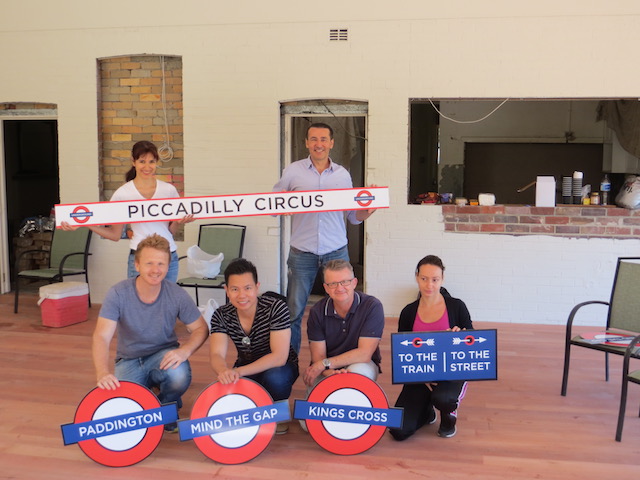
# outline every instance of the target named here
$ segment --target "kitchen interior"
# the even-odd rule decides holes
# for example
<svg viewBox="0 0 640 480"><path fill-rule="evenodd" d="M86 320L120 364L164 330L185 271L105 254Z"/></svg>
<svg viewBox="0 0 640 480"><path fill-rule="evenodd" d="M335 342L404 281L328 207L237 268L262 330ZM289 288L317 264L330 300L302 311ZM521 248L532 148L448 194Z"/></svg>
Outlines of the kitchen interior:
<svg viewBox="0 0 640 480"><path fill-rule="evenodd" d="M640 117L640 100L631 99L411 99L410 104L410 156L409 203L452 203L462 199L469 204L478 204L479 200L507 205L536 205L536 182L539 176L554 181L555 205L584 204L593 199L600 204L613 204L628 175L639 173L640 140L638 136ZM571 178L574 188L578 182L581 188L567 196L567 178ZM608 180L611 190L603 196L601 189Z"/></svg>

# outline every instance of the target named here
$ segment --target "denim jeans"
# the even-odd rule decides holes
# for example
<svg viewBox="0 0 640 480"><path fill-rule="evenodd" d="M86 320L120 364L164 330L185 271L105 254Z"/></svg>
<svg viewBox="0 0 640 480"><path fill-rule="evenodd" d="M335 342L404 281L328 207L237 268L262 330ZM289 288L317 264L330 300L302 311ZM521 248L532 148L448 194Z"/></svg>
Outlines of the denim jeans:
<svg viewBox="0 0 640 480"><path fill-rule="evenodd" d="M168 273L167 274L166 279L173 282L176 282L178 278L179 262L179 258L176 250L170 254L171 255ZM138 273L135 267L135 262L134 253L130 252L128 259L128 278L134 278L138 276Z"/></svg>
<svg viewBox="0 0 640 480"><path fill-rule="evenodd" d="M272 368L258 374L252 375L245 377L257 382L266 389L274 401L286 400L290 397L292 386L299 375L298 363L287 362L284 366Z"/></svg>
<svg viewBox="0 0 640 480"><path fill-rule="evenodd" d="M292 247L290 249L288 260L288 276L287 299L291 317L291 344L296 352L299 353L301 345L301 323L310 293L314 283L317 273L322 266L330 260L341 259L349 261L348 247L346 245L341 248L323 255L316 255L312 253L301 251Z"/></svg>
<svg viewBox="0 0 640 480"><path fill-rule="evenodd" d="M166 348L148 356L131 359L121 359L115 362L115 375L119 380L135 382L148 388L154 387L158 387L160 391L158 397L162 405L176 401L179 409L182 405L181 396L185 393L191 382L191 369L188 361L183 362L175 369L172 368L164 370L160 369L160 363L165 354L174 348Z"/></svg>

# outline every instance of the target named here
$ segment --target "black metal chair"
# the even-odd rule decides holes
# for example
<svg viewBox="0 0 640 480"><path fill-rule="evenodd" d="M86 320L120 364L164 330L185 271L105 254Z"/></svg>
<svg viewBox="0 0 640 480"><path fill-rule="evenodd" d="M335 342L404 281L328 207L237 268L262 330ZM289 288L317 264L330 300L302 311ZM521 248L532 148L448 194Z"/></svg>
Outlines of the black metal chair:
<svg viewBox="0 0 640 480"><path fill-rule="evenodd" d="M50 251L42 249L35 249L22 252L16 259L15 268L16 275L15 286L14 313L18 313L20 279L45 280L49 283L62 282L65 276L79 275L83 274L88 285L88 257L92 231L87 228L80 228L74 231L68 231L57 229L53 232L51 247ZM43 254L49 254L48 268L20 271L20 263L27 255ZM90 293L88 297L89 307L91 307Z"/></svg>
<svg viewBox="0 0 640 480"><path fill-rule="evenodd" d="M620 405L615 441L621 441L622 432L625 414L629 381L640 385L640 370L629 372L630 358L640 358L640 352L638 349L638 344L640 344L640 335L634 337L625 351L623 364L622 381Z"/></svg>
<svg viewBox="0 0 640 480"><path fill-rule="evenodd" d="M178 279L177 284L183 287L195 288L196 305L200 305L198 291L199 288L212 288L223 289L224 283L224 271L227 265L234 259L242 256L246 229L245 225L225 224L205 224L200 226L198 242L198 246L205 252L214 255L222 252L224 256L221 266L220 274L213 278L209 278L187 277ZM184 255L180 260L188 258Z"/></svg>
<svg viewBox="0 0 640 480"><path fill-rule="evenodd" d="M564 364L561 395L566 396L570 359L570 350L572 346L582 347L604 352L605 356L605 380L609 381L609 354L624 355L626 350L626 346L609 345L603 342L594 342L579 335L572 335L572 327L577 313L583 307L596 304L608 305L605 332L638 334L640 330L640 257L620 257L618 259L610 301L608 302L595 300L583 302L575 306L570 312L566 327Z"/></svg>

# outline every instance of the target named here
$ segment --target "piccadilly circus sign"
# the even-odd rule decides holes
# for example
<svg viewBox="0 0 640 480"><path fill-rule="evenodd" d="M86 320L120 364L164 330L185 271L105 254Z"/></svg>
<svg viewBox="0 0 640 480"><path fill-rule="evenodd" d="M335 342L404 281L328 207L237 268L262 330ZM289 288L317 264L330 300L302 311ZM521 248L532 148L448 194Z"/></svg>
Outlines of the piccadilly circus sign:
<svg viewBox="0 0 640 480"><path fill-rule="evenodd" d="M73 226L86 226L179 220L188 215L193 215L197 219L290 214L331 211L343 211L389 208L389 194L388 187L369 187L365 189L361 188L308 191L276 192L214 196L99 202L76 204L61 204L55 205L56 226L60 226L63 220Z"/></svg>

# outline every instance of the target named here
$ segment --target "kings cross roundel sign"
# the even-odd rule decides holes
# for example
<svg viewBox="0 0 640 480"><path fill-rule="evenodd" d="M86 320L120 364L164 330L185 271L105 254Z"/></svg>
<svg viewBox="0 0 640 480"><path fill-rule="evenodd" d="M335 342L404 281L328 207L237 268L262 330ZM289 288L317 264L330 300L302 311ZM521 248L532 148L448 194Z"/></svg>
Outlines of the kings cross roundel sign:
<svg viewBox="0 0 640 480"><path fill-rule="evenodd" d="M389 408L385 393L377 383L362 375L351 373L333 374L322 380L311 392L306 402L296 400L294 418L306 419L306 425L310 435L323 448L333 453L343 455L359 454L374 446L383 435L387 427L400 427L402 423L402 409Z"/></svg>

